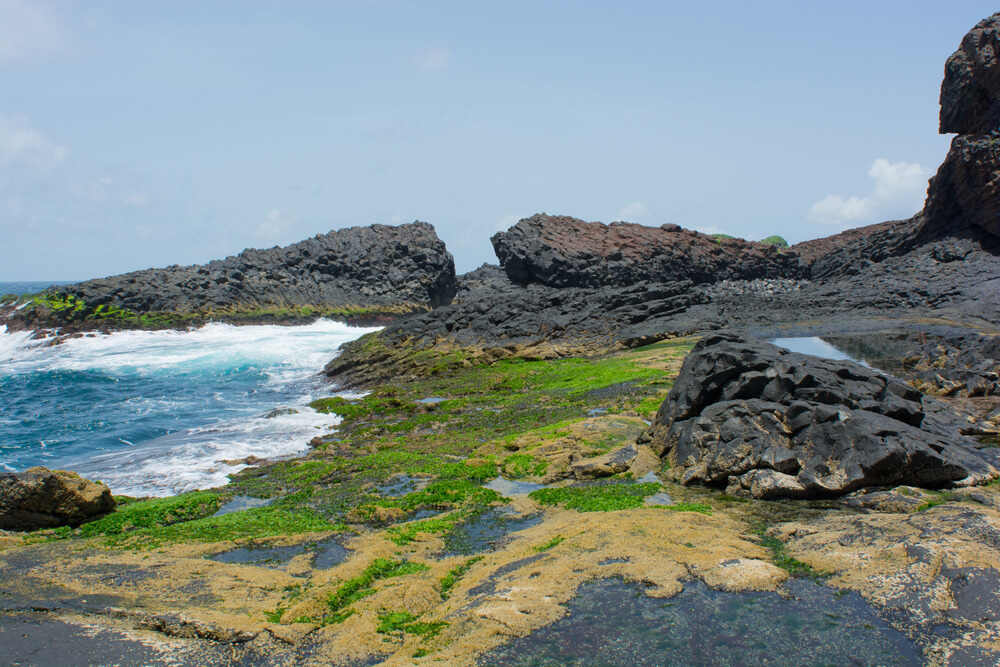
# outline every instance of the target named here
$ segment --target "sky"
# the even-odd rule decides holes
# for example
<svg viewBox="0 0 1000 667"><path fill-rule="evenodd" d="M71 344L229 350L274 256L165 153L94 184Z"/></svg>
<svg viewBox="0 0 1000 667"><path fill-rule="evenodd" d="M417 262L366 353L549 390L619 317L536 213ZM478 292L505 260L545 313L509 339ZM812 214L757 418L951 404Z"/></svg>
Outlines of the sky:
<svg viewBox="0 0 1000 667"><path fill-rule="evenodd" d="M937 134L938 98L945 60L975 23L996 10L990 3L973 1L712 2L493 2L235 2L61 2L57 0L0 0L0 280L78 280L155 266L204 262L252 247L272 247L353 225L431 221L463 272L496 260L488 237L537 212L656 225L667 223L755 240L778 233L793 243L873 222L908 217L921 208L928 180L944 157L951 137Z"/></svg>

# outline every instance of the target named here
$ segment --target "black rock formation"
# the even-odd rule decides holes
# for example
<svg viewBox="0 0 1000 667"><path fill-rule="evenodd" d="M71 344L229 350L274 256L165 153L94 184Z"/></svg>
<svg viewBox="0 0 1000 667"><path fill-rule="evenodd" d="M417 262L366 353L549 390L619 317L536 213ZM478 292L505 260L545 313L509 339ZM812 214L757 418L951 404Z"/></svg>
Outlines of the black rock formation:
<svg viewBox="0 0 1000 667"><path fill-rule="evenodd" d="M862 487L903 484L932 487L983 483L998 476L993 457L978 450L976 442L960 435L958 418L905 383L854 362L826 360L791 352L766 343L720 332L703 338L686 359L676 381L647 433L640 439L670 461L672 474L683 484L702 483L761 498L833 497Z"/></svg>
<svg viewBox="0 0 1000 667"><path fill-rule="evenodd" d="M1000 128L1000 38L1000 12L981 21L965 35L958 50L949 57L945 66L945 74L940 93L940 133L977 134L989 133Z"/></svg>
<svg viewBox="0 0 1000 667"><path fill-rule="evenodd" d="M418 222L397 226L376 225L335 230L288 246L262 250L248 249L237 255L198 266L177 266L139 271L85 282L61 288L63 292L82 298L90 308L106 303L137 312L169 312L214 311L230 308L286 307L291 306L381 308L421 310L449 303L456 291L454 260L429 223Z"/></svg>

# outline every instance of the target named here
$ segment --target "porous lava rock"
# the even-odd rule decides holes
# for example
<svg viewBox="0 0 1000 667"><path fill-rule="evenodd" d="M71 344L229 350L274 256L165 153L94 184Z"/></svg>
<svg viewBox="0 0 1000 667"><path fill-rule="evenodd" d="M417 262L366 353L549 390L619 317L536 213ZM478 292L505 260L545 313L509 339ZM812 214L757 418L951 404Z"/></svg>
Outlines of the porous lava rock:
<svg viewBox="0 0 1000 667"><path fill-rule="evenodd" d="M337 230L284 247L245 250L238 255L200 265L151 269L83 282L61 289L85 300L88 306L111 304L137 312L184 312L244 307L328 306L430 308L451 302L456 290L454 260L430 223L418 222L396 226L375 225Z"/></svg>
<svg viewBox="0 0 1000 667"><path fill-rule="evenodd" d="M573 217L537 214L521 220L507 231L496 233L491 240L500 263L511 280L517 283L539 283L553 287L590 287L631 285L643 282L674 282L711 283L723 280L748 280L764 278L793 278L801 274L797 256L774 245L757 243L731 238L713 237L672 225L650 227L622 222L607 224L584 221Z"/></svg>
<svg viewBox="0 0 1000 667"><path fill-rule="evenodd" d="M35 467L19 473L0 473L0 529L21 531L70 525L74 526L112 511L116 504L108 487L102 483L88 480L70 471L52 471L42 467Z"/></svg>
<svg viewBox="0 0 1000 667"><path fill-rule="evenodd" d="M958 420L926 405L922 393L892 377L850 361L834 361L793 353L770 344L729 333L717 333L702 339L690 353L650 429L640 439L670 461L672 475L683 484L704 483L760 498L834 497L864 487L901 484L929 487L965 486L989 481L999 475L990 455L976 448L976 442L960 435Z"/></svg>

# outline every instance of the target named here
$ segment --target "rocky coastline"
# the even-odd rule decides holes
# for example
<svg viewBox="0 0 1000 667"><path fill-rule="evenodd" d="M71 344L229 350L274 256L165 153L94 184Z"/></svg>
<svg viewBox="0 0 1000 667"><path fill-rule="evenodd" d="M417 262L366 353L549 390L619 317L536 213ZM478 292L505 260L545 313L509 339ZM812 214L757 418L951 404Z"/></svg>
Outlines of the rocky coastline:
<svg viewBox="0 0 1000 667"><path fill-rule="evenodd" d="M33 624L70 645L96 650L78 628L98 627L106 652L88 660L111 663L127 655L150 664L595 664L740 664L745 660L826 664L850 655L858 664L989 665L1000 659L1000 106L1000 13L975 25L945 65L939 131L957 133L917 215L790 246L715 237L671 226L656 228L537 214L492 237L498 261L457 277L451 255L428 223L346 229L282 248L252 251L197 267L170 267L93 280L0 306L0 322L14 329L74 331L184 327L211 319L292 323L324 315L386 324L347 345L323 368L331 393L310 406L342 419L335 429L317 434L304 457L250 461L223 486L164 498L113 497L105 485L42 469L0 475L0 661L20 659L24 641L4 642L4 631ZM827 359L785 349L777 339L818 337L850 359Z"/></svg>

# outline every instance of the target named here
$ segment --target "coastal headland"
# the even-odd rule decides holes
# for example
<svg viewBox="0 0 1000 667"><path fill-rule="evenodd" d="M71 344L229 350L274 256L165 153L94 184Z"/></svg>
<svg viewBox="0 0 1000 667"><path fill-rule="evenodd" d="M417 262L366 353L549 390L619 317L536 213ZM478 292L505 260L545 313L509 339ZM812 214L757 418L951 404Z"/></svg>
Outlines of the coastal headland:
<svg viewBox="0 0 1000 667"><path fill-rule="evenodd" d="M0 478L0 661L63 663L71 651L93 663L413 665L671 664L872 664L989 665L1000 658L1000 67L1000 13L974 26L945 65L939 131L956 135L917 215L794 245L707 235L673 226L653 227L535 214L491 238L499 263L456 276L453 259L428 223L349 228L282 248L252 250L202 266L153 269L2 299L0 323L52 342L83 332L193 327L208 321L297 323L323 317L385 325L345 346L322 370L331 388L311 409L341 417L337 427L317 434L305 456L252 460L224 486L160 498L125 498L97 482L39 469ZM821 342L841 352L836 360L790 350L795 338Z"/></svg>

